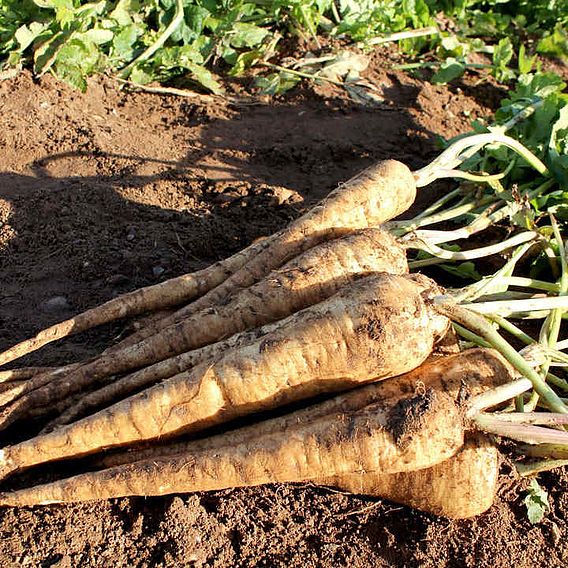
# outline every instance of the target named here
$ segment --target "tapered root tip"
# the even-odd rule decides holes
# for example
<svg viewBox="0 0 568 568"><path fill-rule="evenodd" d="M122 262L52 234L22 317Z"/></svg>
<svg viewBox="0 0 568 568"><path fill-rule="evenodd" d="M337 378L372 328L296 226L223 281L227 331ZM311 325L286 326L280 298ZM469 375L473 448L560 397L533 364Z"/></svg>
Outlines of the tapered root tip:
<svg viewBox="0 0 568 568"><path fill-rule="evenodd" d="M9 492L0 493L0 507L32 507L63 503L61 502L63 501L55 500L33 501L33 499L26 500L25 495L22 499L22 495L17 491L11 491Z"/></svg>

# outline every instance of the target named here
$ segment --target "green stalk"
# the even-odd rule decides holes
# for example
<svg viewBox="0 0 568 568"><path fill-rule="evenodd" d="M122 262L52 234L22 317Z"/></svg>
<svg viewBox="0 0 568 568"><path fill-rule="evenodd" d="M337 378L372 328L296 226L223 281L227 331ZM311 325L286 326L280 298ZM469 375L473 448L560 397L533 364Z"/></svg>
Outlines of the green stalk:
<svg viewBox="0 0 568 568"><path fill-rule="evenodd" d="M494 322L501 328L529 346L534 346L540 349L544 348L531 337L505 318L494 314L488 314L487 317ZM568 392L568 381L557 376L549 372L546 376L546 380L553 385L567 392ZM566 356L558 349L553 349L547 348L547 350L554 359L563 360ZM557 348L561 345L558 343Z"/></svg>
<svg viewBox="0 0 568 568"><path fill-rule="evenodd" d="M522 206L517 202L510 202L496 211L489 212L500 203L503 203L503 199L497 199L492 195L476 201L461 202L452 208L438 213L425 216L421 214L410 220L390 222L387 226L393 234L401 236L414 231L422 227L453 219L474 211L483 205L487 205L484 211L478 214L470 224L458 229L450 231L436 231L435 240L431 241L435 244L445 243L460 239L465 239L518 212ZM550 179L525 195L526 199L533 199L551 187L555 183L555 179ZM459 187L455 192L459 194ZM443 205L437 205L437 209Z"/></svg>
<svg viewBox="0 0 568 568"><path fill-rule="evenodd" d="M560 388L566 392L568 392L568 381L557 376L551 373L547 373L547 381L557 387Z"/></svg>
<svg viewBox="0 0 568 568"><path fill-rule="evenodd" d="M496 314L504 317L521 314L528 314L532 317L542 317L550 310L564 310L568 309L568 296L554 296L552 297L540 297L529 299L525 299L505 301L497 301L462 304L466 307L480 314Z"/></svg>
<svg viewBox="0 0 568 568"><path fill-rule="evenodd" d="M362 42L363 45L377 45L385 43L399 41L407 39L410 39L432 35L439 35L440 33L439 29L434 26L412 30L394 33L383 36L372 38L366 42Z"/></svg>
<svg viewBox="0 0 568 568"><path fill-rule="evenodd" d="M462 189L458 187L454 190L449 192L418 214L411 220L395 221L384 223L389 229L410 226L412 222L429 216L433 214L448 203L462 194Z"/></svg>
<svg viewBox="0 0 568 568"><path fill-rule="evenodd" d="M118 76L124 79L128 78L134 66L147 60L159 50L176 30L184 19L184 9L183 0L176 0L176 7L174 15L170 23L156 41L151 45L142 53L125 67L119 71Z"/></svg>
<svg viewBox="0 0 568 568"><path fill-rule="evenodd" d="M518 451L529 457L540 457L556 459L568 459L568 446L560 444L541 444L537 445L524 445L517 448Z"/></svg>
<svg viewBox="0 0 568 568"><path fill-rule="evenodd" d="M504 241L487 246L465 251L450 251L437 246L427 241L415 237L407 239L401 242L405 247L424 251L438 258L455 261L469 260L481 258L507 250L528 241L533 241L540 235L531 231L525 231L513 237Z"/></svg>
<svg viewBox="0 0 568 568"><path fill-rule="evenodd" d="M414 175L417 187L423 187L444 176L441 172L454 169L462 163L470 155L462 155L468 150L475 148L479 149L488 144L498 144L503 145L515 151L538 172L543 175L549 175L549 171L546 166L540 159L524 146L516 140L503 134L495 132L478 134L462 138L454 142L443 152L427 166L414 172Z"/></svg>
<svg viewBox="0 0 568 568"><path fill-rule="evenodd" d="M519 441L530 444L538 444L543 443L564 445L568 445L568 432L522 423L512 423L487 413L479 413L472 417L472 421L476 427L485 432ZM529 416L531 412L524 415Z"/></svg>
<svg viewBox="0 0 568 568"><path fill-rule="evenodd" d="M466 328L457 323L453 322L452 324L454 328L458 335L467 341L479 346L488 348L492 345L480 336L472 332Z"/></svg>
<svg viewBox="0 0 568 568"><path fill-rule="evenodd" d="M483 183L488 183L498 181L504 178L513 168L516 162L512 161L502 172L495 174L475 174L455 169L444 171L444 177L448 177L464 179L468 181L471 181Z"/></svg>
<svg viewBox="0 0 568 568"><path fill-rule="evenodd" d="M424 235L425 240L433 244L439 244L462 239L466 239L475 234L500 221L504 218L516 212L512 205L494 211L500 200L488 205L483 211L476 213L474 221L462 227L452 230L417 230L419 227L437 223L457 217L474 210L479 207L474 204L467 204L474 207L468 207L469 211L463 211L464 207L458 208L458 207L422 220L414 224L412 230L415 237L420 238ZM521 207L516 204L514 204L517 209ZM452 214L449 216L445 213Z"/></svg>
<svg viewBox="0 0 568 568"><path fill-rule="evenodd" d="M323 81L339 86L344 87L346 83L339 81L326 77L308 73L299 71L275 64L267 62L261 62L260 65L271 68L276 70L294 75L299 77L304 78L310 79L316 81Z"/></svg>
<svg viewBox="0 0 568 568"><path fill-rule="evenodd" d="M404 233L409 233L421 227L438 223L459 217L479 207L479 204L474 202L469 202L426 217L416 218L411 221L402 221L389 223L387 226L394 234L397 234L397 230L404 229Z"/></svg>
<svg viewBox="0 0 568 568"><path fill-rule="evenodd" d="M443 314L451 320L458 323L484 338L512 364L519 373L531 381L533 387L547 402L555 413L568 413L568 408L546 382L542 378L523 358L492 326L484 317L456 304L448 296L435 298L433 305L434 309Z"/></svg>
<svg viewBox="0 0 568 568"><path fill-rule="evenodd" d="M412 261L408 261L408 265L410 270L414 271L413 270L421 268L440 264L444 264L446 261L440 258L433 257L431 258L423 259Z"/></svg>
<svg viewBox="0 0 568 568"><path fill-rule="evenodd" d="M514 424L550 425L563 425L568 424L568 414L564 414L544 412L535 412L525 413L511 412L509 413L498 413L490 415L485 413L478 413L482 417L491 416L499 421Z"/></svg>
<svg viewBox="0 0 568 568"><path fill-rule="evenodd" d="M487 317L491 320L495 322L498 326L516 338L528 345L534 344L536 343L534 339L508 320L499 315L495 314L488 314Z"/></svg>
<svg viewBox="0 0 568 568"><path fill-rule="evenodd" d="M561 467L568 465L568 458L563 460L546 460L540 461L524 464L519 463L515 464L518 471L520 475L524 477L529 476L545 471Z"/></svg>
<svg viewBox="0 0 568 568"><path fill-rule="evenodd" d="M561 290L559 284L526 277L521 277L511 276L502 279L501 282L507 286L515 286L535 289L548 292L557 293Z"/></svg>
<svg viewBox="0 0 568 568"><path fill-rule="evenodd" d="M514 269L517 263L526 253L532 247L532 243L526 243L515 250L507 263L491 276L483 278L482 280L452 293L455 300L460 303L466 300L472 301L492 290L506 288L504 280L510 276Z"/></svg>
<svg viewBox="0 0 568 568"><path fill-rule="evenodd" d="M521 395L531 389L532 385L531 381L525 378L521 378L497 387L495 387L476 396L469 401L467 415L469 417L473 417L482 411L489 408L494 407Z"/></svg>
<svg viewBox="0 0 568 568"><path fill-rule="evenodd" d="M560 327L565 309L553 309L546 318L541 329L540 338L540 343L546 348L553 348L556 344L560 331ZM568 266L566 260L566 250L556 221L554 216L550 215L551 223L556 242L559 249L561 264L561 276L559 284L559 297L565 297L568 289ZM546 360L541 367L540 372L543 377L547 377L551 364L551 356L545 352ZM531 410L535 408L538 402L538 396L534 392L529 404Z"/></svg>
<svg viewBox="0 0 568 568"><path fill-rule="evenodd" d="M503 124L498 126L493 126L489 127L489 131L504 133L509 130L515 126L520 122L531 116L538 108L542 107L544 103L544 99L540 99L524 108Z"/></svg>

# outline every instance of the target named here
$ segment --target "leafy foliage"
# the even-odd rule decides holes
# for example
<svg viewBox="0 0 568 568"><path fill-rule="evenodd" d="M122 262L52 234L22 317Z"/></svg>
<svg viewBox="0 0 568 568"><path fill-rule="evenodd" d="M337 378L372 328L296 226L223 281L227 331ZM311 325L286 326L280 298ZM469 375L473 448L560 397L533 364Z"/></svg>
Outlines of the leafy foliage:
<svg viewBox="0 0 568 568"><path fill-rule="evenodd" d="M507 81L515 75L509 65L518 50L519 73L528 73L534 62L522 47L519 38L535 40L537 52L558 56L568 55L568 10L562 0L501 0L497 2L486 0L118 0L83 1L79 0L4 0L0 5L0 63L4 66L31 65L38 76L48 71L84 90L86 77L95 72L121 72L137 82L166 81L177 78L195 83L210 91L221 92L213 71L239 76L271 55L281 37L292 34L313 38L318 34L324 33L365 43L375 37L436 24L436 14L442 11L456 22L461 31L457 34L443 34L439 37L418 37L401 40L400 46L405 52L416 54L437 44L439 56L445 60L435 77L435 81L446 82L459 76L467 68L467 55L477 51L493 52L493 72L500 81ZM295 84L297 80L272 74L259 82L271 93L281 92ZM174 30L167 30L180 8L183 14ZM140 56L159 40L164 42L149 56Z"/></svg>
<svg viewBox="0 0 568 568"><path fill-rule="evenodd" d="M536 479L532 479L525 498L524 503L527 509L527 517L532 524L536 524L542 521L546 513L549 509L548 497L548 493L541 487Z"/></svg>

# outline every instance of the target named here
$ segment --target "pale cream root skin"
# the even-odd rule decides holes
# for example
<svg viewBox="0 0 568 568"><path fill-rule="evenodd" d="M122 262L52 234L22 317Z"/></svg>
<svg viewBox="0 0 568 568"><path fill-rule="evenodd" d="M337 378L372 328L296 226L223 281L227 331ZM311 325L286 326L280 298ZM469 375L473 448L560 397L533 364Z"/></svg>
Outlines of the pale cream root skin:
<svg viewBox="0 0 568 568"><path fill-rule="evenodd" d="M402 274L408 271L404 251L391 236L379 229L368 229L345 237L326 242L301 255L257 284L235 293L231 299L223 305L211 306L165 329L144 341L99 359L93 369L112 367L113 360L120 361L121 372L140 363L149 364L173 354L198 348L239 332L275 321L328 298L349 282L362 275L384 271L394 274ZM89 367L83 372L91 372Z"/></svg>
<svg viewBox="0 0 568 568"><path fill-rule="evenodd" d="M259 250L238 270L231 275L231 271L224 272L222 283L182 310L185 315L193 314L225 301L234 292L250 286L290 259L319 243L358 229L377 226L407 209L415 198L416 188L412 172L402 163L392 160L388 160L371 166L335 190L325 199L281 232L267 239L268 243L259 243ZM20 400L16 400L12 406L0 413L0 427L4 428L22 416L30 409L48 405L56 397L46 377L42 382L32 381L25 387ZM181 352L177 341L163 341L161 345L161 355L157 357L147 346L134 345L129 364L112 370L103 369L108 361L101 360L101 364L88 370L89 377L103 377L115 373L143 367ZM79 382L78 375L61 379L56 389L66 391ZM50 341L57 337L46 331ZM218 337L210 337L207 342L217 341ZM14 350L6 361L14 358ZM77 318L74 319L72 325L77 326ZM62 322L62 328L69 322ZM66 329L65 334L72 330Z"/></svg>
<svg viewBox="0 0 568 568"><path fill-rule="evenodd" d="M403 163L393 160L386 160L373 165L338 187L321 202L278 234L267 248L221 284L191 304L181 309L167 320L168 324L177 321L208 307L222 302L236 290L247 288L267 275L271 271L297 255L321 242L344 235L350 231L378 226L404 212L412 205L416 196L416 188L413 174Z"/></svg>
<svg viewBox="0 0 568 568"><path fill-rule="evenodd" d="M448 320L430 308L428 298L439 292L433 283L421 275L403 276L381 274L367 277L343 290L328 300L292 316L286 326L248 345L230 351L211 365L202 365L189 372L178 375L85 419L44 435L5 449L5 460L0 466L2 477L20 468L51 460L94 452L102 448L147 440L185 431L193 431L240 416L325 392L346 390L355 384L395 376L418 366L428 357L435 343L447 330Z"/></svg>
<svg viewBox="0 0 568 568"><path fill-rule="evenodd" d="M414 370L392 379L361 386L343 394L339 394L328 400L282 416L223 434L198 440L166 444L114 454L102 457L98 462L101 467L110 467L150 458L165 457L184 452L190 453L231 444L243 443L258 436L260 432L267 434L286 430L312 421L325 415L356 410L370 404L377 404L385 411L390 401L409 396L427 389L442 390L453 399L474 396L499 385L509 382L514 378L513 368L495 349L475 348L448 356L431 358Z"/></svg>
<svg viewBox="0 0 568 568"><path fill-rule="evenodd" d="M511 381L514 377L513 369L499 353L491 349L476 348L449 356L431 359L415 370L384 382L374 383L334 397L327 401L281 417L201 440L178 443L108 456L100 461L101 467L109 467L146 459L158 459L182 453L193 454L206 450L220 450L226 445L245 444L262 434L290 431L329 414L347 412L362 408L366 404L377 404L384 413L389 402L427 389L442 390L453 399L474 396L497 386ZM494 500L499 468L499 453L488 438L481 434L470 434L463 448L448 460L426 469L394 474L367 472L345 474L332 478L323 476L312 481L318 484L335 486L352 492L380 497L447 518L466 518L478 515L490 508Z"/></svg>
<svg viewBox="0 0 568 568"><path fill-rule="evenodd" d="M375 404L350 413L327 415L302 426L258 437L245 443L162 459L154 459L93 473L85 474L54 483L0 495L0 504L17 506L102 499L132 495L160 495L182 492L206 491L232 487L257 485L272 482L284 482L316 479L323 470L335 476L355 470L391 473L429 467L454 455L463 444L463 428L460 410L448 395L431 391L420 397L414 397L415 412L393 416L397 401L391 400L393 407L390 412L384 412ZM394 419L397 429L407 432L402 443L390 430ZM416 416L421 426L417 429Z"/></svg>
<svg viewBox="0 0 568 568"><path fill-rule="evenodd" d="M287 261L318 243L356 229L374 227L406 210L413 203L416 193L415 181L411 171L402 163L392 160L388 160L371 166L338 188L319 204L278 234L254 245L210 269L191 275L185 275L179 278L179 290L185 290L175 301L186 301L195 296L202 296L187 308L190 314L218 304L235 291L250 286ZM0 365L6 363L61 337L122 317L173 305L173 301L164 301L163 297L166 287L169 294L176 295L176 287L165 283L136 291L42 331L34 338L27 340L0 354ZM6 426L13 421L11 410L0 417L0 423ZM31 400L16 404L14 410L21 413ZM162 359L175 354L175 348L163 355ZM140 363L140 367L152 363L155 359ZM40 406L46 402L41 400L33 406ZM41 386L34 382L33 389Z"/></svg>
<svg viewBox="0 0 568 568"><path fill-rule="evenodd" d="M275 321L328 298L348 283L362 276L377 272L403 274L409 271L404 251L392 236L382 230L372 228L362 230L317 246L291 261L259 283L237 293L228 303L205 310L186 320L182 325L192 332L182 335L176 327L156 334L156 343L163 343L165 334L172 333L179 342L180 348L196 355L169 359L169 364L146 367L129 381L118 381L119 385L131 384L134 388L146 378L151 381L166 378L175 373L166 369L177 367L177 372L181 372L196 364L201 356L205 359L207 348L201 353L194 351L212 338L216 342L222 338ZM105 356L111 360L117 359L124 363L127 351L110 352ZM109 393L116 393L115 401L120 400L120 390L113 383L104 390ZM88 366L80 371L81 375L90 373ZM58 423L68 423L69 419L65 416ZM186 338L185 344L181 337Z"/></svg>
<svg viewBox="0 0 568 568"><path fill-rule="evenodd" d="M183 372L203 363L210 363L224 354L231 349L246 345L262 337L268 333L285 325L287 318L255 329L236 334L227 339L169 358L117 379L108 385L83 396L75 403L63 407L61 414L54 419L43 429L41 433L51 432L56 427L69 423L85 415L94 408L100 408L119 401L139 390L155 384L162 380Z"/></svg>
<svg viewBox="0 0 568 568"><path fill-rule="evenodd" d="M349 282L366 274L383 271L401 275L408 271L404 251L389 234L379 229L372 228L354 232L348 236L323 243L294 259L252 287L236 292L228 303L209 307L159 332L140 343L106 352L95 360L65 374L55 382L40 377L38 382L45 382L45 386L26 397L24 407L29 411L36 406L44 406L104 377L149 365L182 352L193 350L248 329L278 320L329 297ZM33 381L16 390L20 396L33 391L37 384ZM4 423L14 420L17 413L4 412Z"/></svg>
<svg viewBox="0 0 568 568"><path fill-rule="evenodd" d="M472 517L481 514L490 508L494 502L499 472L499 451L486 435L477 434L471 436L457 454L449 459L431 467L414 471L389 474L370 472L357 472L318 479L317 484L333 486L354 493L376 496L436 515L455 519Z"/></svg>

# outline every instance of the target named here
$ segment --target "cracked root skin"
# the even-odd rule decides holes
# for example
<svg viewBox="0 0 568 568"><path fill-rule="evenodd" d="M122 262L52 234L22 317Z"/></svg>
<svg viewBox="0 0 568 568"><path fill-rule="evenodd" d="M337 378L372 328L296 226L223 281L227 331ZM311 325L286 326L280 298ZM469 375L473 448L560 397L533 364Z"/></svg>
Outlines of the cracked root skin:
<svg viewBox="0 0 568 568"><path fill-rule="evenodd" d="M139 343L107 352L93 361L82 365L33 391L34 382L24 385L24 400L15 404L28 410L41 406L47 406L104 377L149 365L180 353L197 349L225 337L278 320L330 297L348 283L364 275L383 271L400 275L408 271L405 253L392 236L382 230L372 228L357 231L347 236L323 243L297 257L256 284L238 292L224 304L210 307L162 330ZM16 419L19 411L8 408L1 414L5 425ZM40 376L38 383L44 380Z"/></svg>
<svg viewBox="0 0 568 568"><path fill-rule="evenodd" d="M477 348L442 357L432 357L416 369L387 381L376 382L356 388L343 394L339 394L328 400L285 415L204 439L178 442L111 454L104 456L96 462L99 467L111 467L145 459L165 457L180 453L191 453L238 443L244 443L257 437L261 434L272 434L309 423L329 414L355 411L371 404L377 405L384 413L393 400L408 398L427 389L441 390L455 400L462 401L497 386L511 381L514 377L513 369L501 355L493 349Z"/></svg>
<svg viewBox="0 0 568 568"><path fill-rule="evenodd" d="M372 405L350 412L326 415L307 424L274 433L263 435L243 443L160 459L152 459L93 473L84 474L49 484L0 495L0 504L16 506L93 500L133 495L161 495L173 493L214 490L232 487L317 479L323 470L333 475L340 475L354 470L392 473L428 467L455 454L463 443L463 430L460 410L449 396L441 392L427 391L416 398L424 428L415 429L413 424L408 425L411 436L404 445L399 445L388 430L389 410L385 411L378 405ZM415 422L416 412L410 420Z"/></svg>
<svg viewBox="0 0 568 568"><path fill-rule="evenodd" d="M150 384L184 371L226 350L233 338L246 337L246 329L256 329L262 325L285 317L328 298L350 282L371 273L384 271L393 274L403 274L409 272L405 253L392 236L383 230L370 228L321 244L306 252L272 273L263 281L238 293L226 304L205 310L186 320L182 326L187 332L182 336L177 326L159 333L156 341L166 343L168 333L173 343L189 351L149 366L123 379L118 379L95 394L80 400L79 406L57 420L56 425L68 423L90 406L96 406L99 401L118 401L129 388L133 392L146 384ZM215 341L234 333L228 341L198 347L213 337ZM126 356L116 352L109 360L117 360L124 364ZM54 393L61 397L61 389L54 385ZM82 375L90 375L89 369L82 369ZM183 343L182 337L187 337L187 343Z"/></svg>
<svg viewBox="0 0 568 568"><path fill-rule="evenodd" d="M91 453L107 447L143 441L184 431L194 431L241 416L326 392L346 390L358 383L395 376L417 367L429 356L435 343L447 330L448 320L431 309L429 299L440 292L433 282L420 275L398 276L383 273L366 277L323 302L296 314L288 319L287 325L247 345L230 351L210 365L201 365L189 372L182 373L96 414L47 434L5 449L0 471L2 476L21 468L52 460Z"/></svg>

